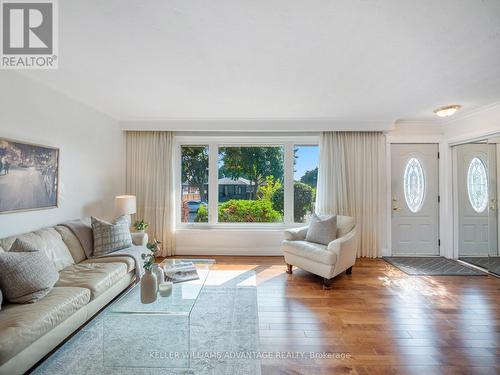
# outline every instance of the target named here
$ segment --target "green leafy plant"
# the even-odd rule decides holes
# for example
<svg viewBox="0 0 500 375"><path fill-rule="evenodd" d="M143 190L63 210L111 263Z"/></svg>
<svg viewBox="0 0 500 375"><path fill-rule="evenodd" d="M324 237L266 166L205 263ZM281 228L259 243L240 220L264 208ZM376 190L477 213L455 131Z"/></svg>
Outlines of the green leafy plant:
<svg viewBox="0 0 500 375"><path fill-rule="evenodd" d="M200 205L196 214L195 219L194 217L194 222L208 222L208 210L206 206L204 205Z"/></svg>
<svg viewBox="0 0 500 375"><path fill-rule="evenodd" d="M282 187L282 185L280 181L272 176L267 176L265 182L266 183L260 186L259 186L257 195L259 200L264 200L271 201L274 195L278 189Z"/></svg>
<svg viewBox="0 0 500 375"><path fill-rule="evenodd" d="M317 185L318 169L318 167L314 168L316 169L306 171L302 177L300 179L301 182L306 184L315 189Z"/></svg>
<svg viewBox="0 0 500 375"><path fill-rule="evenodd" d="M139 231L146 230L149 226L149 224L142 219L143 220L137 221L134 224L134 228Z"/></svg>
<svg viewBox="0 0 500 375"><path fill-rule="evenodd" d="M153 266L155 263L155 253L159 250L159 246L161 242L155 239L154 241L147 244L146 247L149 251L149 253L145 253L141 254L141 258L144 260L143 266L145 270L151 271Z"/></svg>
<svg viewBox="0 0 500 375"><path fill-rule="evenodd" d="M271 201L263 200L231 200L219 205L218 212L218 216L219 222L278 222L282 220L282 215L277 211L273 209Z"/></svg>
<svg viewBox="0 0 500 375"><path fill-rule="evenodd" d="M301 182L295 181L294 184L294 222L302 222L304 217L308 212L312 211L312 206L315 196L315 190L308 185ZM282 187L277 190L273 196L272 202L273 209L283 214L284 191Z"/></svg>

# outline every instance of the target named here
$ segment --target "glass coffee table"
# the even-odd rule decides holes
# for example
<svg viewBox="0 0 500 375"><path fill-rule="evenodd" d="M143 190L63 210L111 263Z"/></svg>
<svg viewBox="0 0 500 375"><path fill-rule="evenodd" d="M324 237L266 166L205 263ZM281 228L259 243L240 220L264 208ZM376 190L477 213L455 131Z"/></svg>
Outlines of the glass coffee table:
<svg viewBox="0 0 500 375"><path fill-rule="evenodd" d="M104 341L103 349L104 367L162 368L187 368L190 364L190 319L193 308L207 278L211 267L216 261L208 259L166 259L160 264L164 266L180 261L193 262L196 267L199 279L173 284L172 293L167 297L158 296L155 302L148 304L142 304L140 298L140 282L134 285L105 310L103 317Z"/></svg>

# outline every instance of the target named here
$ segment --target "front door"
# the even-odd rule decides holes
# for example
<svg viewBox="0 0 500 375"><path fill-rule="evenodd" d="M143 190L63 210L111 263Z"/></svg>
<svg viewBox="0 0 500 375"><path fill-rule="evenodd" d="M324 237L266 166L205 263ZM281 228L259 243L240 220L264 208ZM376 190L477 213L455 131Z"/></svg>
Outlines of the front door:
<svg viewBox="0 0 500 375"><path fill-rule="evenodd" d="M391 183L392 241L392 255L421 256L427 255L432 256L439 255L439 217L438 144L391 144Z"/></svg>
<svg viewBox="0 0 500 375"><path fill-rule="evenodd" d="M496 218L488 208L493 205L491 201L496 191L496 164L495 145L483 143L461 145L457 150L456 158L457 162L457 177L456 184L458 223L458 244L459 256L484 256L496 254Z"/></svg>

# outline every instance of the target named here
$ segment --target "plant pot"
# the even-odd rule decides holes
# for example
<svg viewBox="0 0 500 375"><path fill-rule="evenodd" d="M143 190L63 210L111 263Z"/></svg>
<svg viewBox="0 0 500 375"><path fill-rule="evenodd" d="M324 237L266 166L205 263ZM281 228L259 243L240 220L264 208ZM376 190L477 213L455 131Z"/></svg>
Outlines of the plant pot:
<svg viewBox="0 0 500 375"><path fill-rule="evenodd" d="M137 230L138 233L145 233L145 229L141 230Z"/></svg>
<svg viewBox="0 0 500 375"><path fill-rule="evenodd" d="M146 270L140 281L141 285L141 303L146 304L155 302L157 298L158 284L157 278L155 273L150 270Z"/></svg>

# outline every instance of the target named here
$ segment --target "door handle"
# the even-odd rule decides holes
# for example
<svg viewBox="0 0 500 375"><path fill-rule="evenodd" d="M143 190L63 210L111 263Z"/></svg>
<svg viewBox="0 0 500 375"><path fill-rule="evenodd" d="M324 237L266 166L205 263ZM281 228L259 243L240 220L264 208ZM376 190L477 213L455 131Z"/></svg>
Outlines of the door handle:
<svg viewBox="0 0 500 375"><path fill-rule="evenodd" d="M392 210L394 211L398 211L402 209L398 206L397 201L397 200L398 199L394 198L392 200Z"/></svg>
<svg viewBox="0 0 500 375"><path fill-rule="evenodd" d="M497 199L492 199L490 200L490 204L489 208L492 210L497 210Z"/></svg>

